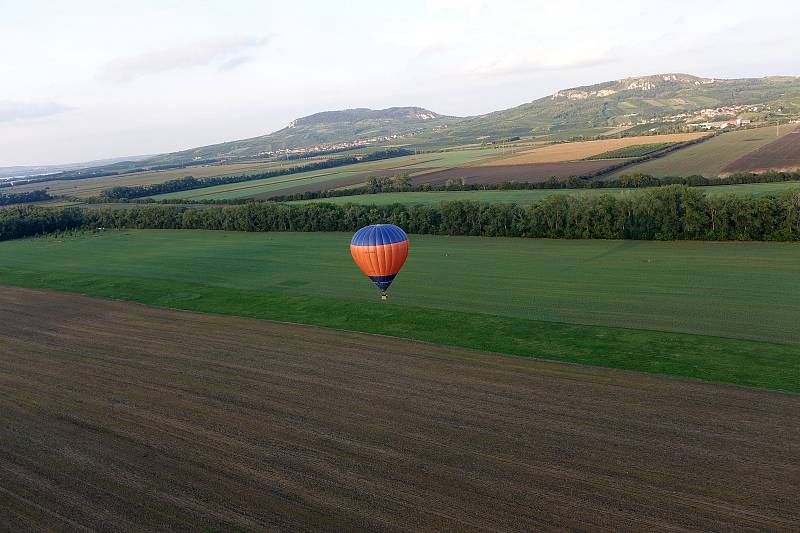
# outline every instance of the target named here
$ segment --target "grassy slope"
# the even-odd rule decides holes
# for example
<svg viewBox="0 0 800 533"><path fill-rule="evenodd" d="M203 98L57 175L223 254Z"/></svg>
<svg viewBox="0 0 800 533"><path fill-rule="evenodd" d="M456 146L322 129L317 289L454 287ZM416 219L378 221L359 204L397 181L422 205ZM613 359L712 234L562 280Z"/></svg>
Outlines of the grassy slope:
<svg viewBox="0 0 800 533"><path fill-rule="evenodd" d="M631 193L632 189L609 188L607 189L561 189L515 190L459 191L405 192L337 197L324 199L294 201L290 203L328 203L341 204L354 203L364 205L390 205L396 203L407 205L435 205L445 201L466 200L494 203L514 203L524 205L529 205L551 195L593 195ZM779 194L784 191L800 187L800 182L742 184L707 187L699 187L709 194L723 194L732 193L744 195L764 196L770 194Z"/></svg>
<svg viewBox="0 0 800 533"><path fill-rule="evenodd" d="M760 128L736 131L725 133L707 141L673 152L663 157L632 166L625 167L614 175L638 173L648 174L659 177L668 176L678 176L701 175L712 177L719 175L724 167L741 157L775 140L777 130L773 127ZM788 133L791 129L787 127L781 131L781 135Z"/></svg>
<svg viewBox="0 0 800 533"><path fill-rule="evenodd" d="M800 246L789 244L735 243L676 243L520 240L413 236L411 259L393 287L390 305L378 303L374 290L355 268L347 254L348 234L257 234L212 232L133 231L75 238L13 241L0 244L4 261L0 271L0 283L58 289L133 300L154 305L300 322L400 336L501 352L800 391L800 330L795 326L800 312L800 290L794 281L800 273ZM732 338L684 334L673 331L701 333Z"/></svg>
<svg viewBox="0 0 800 533"><path fill-rule="evenodd" d="M714 83L697 85L691 77L684 83L663 82L661 75L637 79L648 80L656 86L653 90L625 90L630 79L604 83L578 89L593 91L604 89L612 89L620 92L604 97L592 96L580 99L547 96L517 107L467 119L440 132L440 143L447 139L464 142L472 142L480 136L489 135L496 138L512 135L525 135L601 126L611 126L631 119L625 115L636 113L639 118L648 118L728 104L772 103L773 109L781 108L793 112L800 108L800 84L798 78L777 78L718 80ZM652 123L632 128L630 132L652 128Z"/></svg>

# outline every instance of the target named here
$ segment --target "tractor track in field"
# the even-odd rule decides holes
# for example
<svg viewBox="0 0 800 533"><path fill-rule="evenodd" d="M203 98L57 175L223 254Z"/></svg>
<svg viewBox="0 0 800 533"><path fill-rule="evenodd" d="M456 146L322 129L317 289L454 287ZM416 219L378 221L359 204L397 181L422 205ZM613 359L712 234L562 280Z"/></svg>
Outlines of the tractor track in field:
<svg viewBox="0 0 800 533"><path fill-rule="evenodd" d="M0 286L0 530L50 529L155 530L472 530L517 531L571 529L797 530L800 522L800 396L686 380L513 357L314 327L152 308L141 305L53 292Z"/></svg>

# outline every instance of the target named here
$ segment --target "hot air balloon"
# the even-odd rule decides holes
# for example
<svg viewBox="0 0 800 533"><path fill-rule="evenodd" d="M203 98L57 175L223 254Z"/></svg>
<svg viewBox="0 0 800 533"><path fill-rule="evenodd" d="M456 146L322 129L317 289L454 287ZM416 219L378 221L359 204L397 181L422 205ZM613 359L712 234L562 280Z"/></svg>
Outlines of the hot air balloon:
<svg viewBox="0 0 800 533"><path fill-rule="evenodd" d="M351 255L358 266L374 283L379 288L382 301L388 298L386 291L403 265L408 255L409 244L408 237L402 229L392 224L376 224L359 229L353 236L350 246Z"/></svg>

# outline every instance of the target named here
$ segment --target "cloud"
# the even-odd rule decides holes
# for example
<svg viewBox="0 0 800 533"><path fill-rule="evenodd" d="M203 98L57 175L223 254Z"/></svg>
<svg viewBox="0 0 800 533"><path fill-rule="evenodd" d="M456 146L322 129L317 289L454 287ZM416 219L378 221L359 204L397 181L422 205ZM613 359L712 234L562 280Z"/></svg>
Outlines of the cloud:
<svg viewBox="0 0 800 533"><path fill-rule="evenodd" d="M568 70L592 67L609 63L613 60L609 55L597 55L593 57L564 57L560 58L554 57L546 57L542 59L531 59L512 56L484 59L467 65L465 69L467 73L485 75L503 75L524 74L536 72Z"/></svg>
<svg viewBox="0 0 800 533"><path fill-rule="evenodd" d="M251 56L237 56L229 59L219 65L218 70L221 72L233 70L244 64L252 62L255 59Z"/></svg>
<svg viewBox="0 0 800 533"><path fill-rule="evenodd" d="M39 118L50 116L69 110L69 107L53 102L43 102L39 103L31 102L20 102L16 101L0 100L0 122L7 122L19 120Z"/></svg>
<svg viewBox="0 0 800 533"><path fill-rule="evenodd" d="M242 51L265 46L269 41L269 37L239 36L231 36L223 38L205 40L179 47L152 51L137 55L118 59L107 64L100 71L98 75L99 79L121 82L129 81L142 76L222 62L218 69L223 70L229 70L248 61L240 55Z"/></svg>

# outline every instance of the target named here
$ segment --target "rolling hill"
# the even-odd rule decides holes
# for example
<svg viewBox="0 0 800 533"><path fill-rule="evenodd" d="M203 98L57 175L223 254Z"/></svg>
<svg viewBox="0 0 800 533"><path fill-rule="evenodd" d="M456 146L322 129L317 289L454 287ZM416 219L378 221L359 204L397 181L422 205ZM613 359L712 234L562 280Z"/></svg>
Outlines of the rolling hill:
<svg viewBox="0 0 800 533"><path fill-rule="evenodd" d="M263 157L279 150L289 150L341 144L424 131L429 133L441 126L451 124L463 120L456 117L448 117L420 107L393 107L381 110L363 108L321 112L294 120L285 127L275 132L257 137L202 147L163 155L152 159L147 163L169 163L201 159Z"/></svg>
<svg viewBox="0 0 800 533"><path fill-rule="evenodd" d="M660 74L612 81L564 90L516 107L479 116L463 118L442 115L421 107L395 107L379 110L362 108L323 112L296 119L280 130L264 135L155 156L142 161L126 161L87 170L73 170L56 175L51 179L71 179L120 174L133 171L166 169L221 162L238 163L249 160L282 157L289 151L337 150L370 145L401 144L411 148L434 149L519 137L537 137L537 141L558 141L584 137L591 138L625 130L625 135L658 132L681 132L687 122L743 117L755 120L784 120L800 116L800 78L785 76L739 79L702 78L685 74ZM699 116L698 111L726 108L718 117L708 113Z"/></svg>
<svg viewBox="0 0 800 533"><path fill-rule="evenodd" d="M452 126L442 133L440 142L469 142L487 136L496 138L615 127L621 124L652 120L654 126L660 126L658 119L708 108L753 104L764 104L770 106L761 113L775 116L800 114L800 77L775 77L739 79L722 79L704 78L683 74L661 74L649 76L629 78L558 91L553 94L513 108L470 118ZM671 124L683 124L679 118Z"/></svg>

